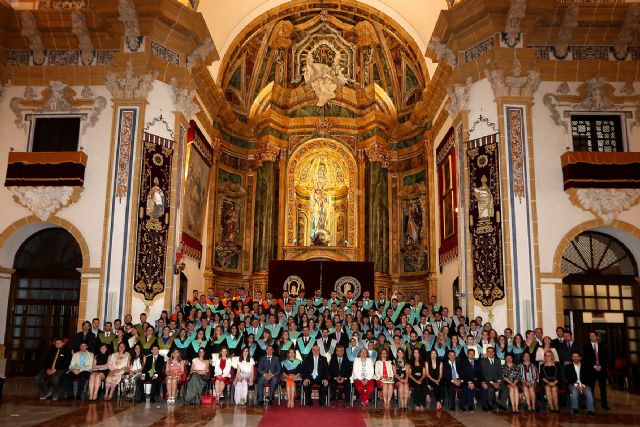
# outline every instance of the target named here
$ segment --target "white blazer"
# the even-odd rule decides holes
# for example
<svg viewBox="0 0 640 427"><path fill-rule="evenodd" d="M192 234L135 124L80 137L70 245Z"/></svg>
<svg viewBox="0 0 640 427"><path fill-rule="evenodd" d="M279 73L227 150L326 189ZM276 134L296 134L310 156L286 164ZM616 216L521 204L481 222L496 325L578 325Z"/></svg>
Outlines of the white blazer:
<svg viewBox="0 0 640 427"><path fill-rule="evenodd" d="M384 362L380 360L378 360L375 365L375 378L376 380L380 380L383 376L383 364L386 364L387 373L387 377L393 379L393 370L391 361L388 361Z"/></svg>
<svg viewBox="0 0 640 427"><path fill-rule="evenodd" d="M353 381L357 380L366 381L374 379L375 375L373 362L369 357L363 362L361 358L357 357L353 362L353 367L351 380Z"/></svg>
<svg viewBox="0 0 640 427"><path fill-rule="evenodd" d="M229 378L231 377L232 359L227 357L226 362L224 369L225 370L221 369L220 365L221 359L217 359L214 363L214 376L218 377Z"/></svg>

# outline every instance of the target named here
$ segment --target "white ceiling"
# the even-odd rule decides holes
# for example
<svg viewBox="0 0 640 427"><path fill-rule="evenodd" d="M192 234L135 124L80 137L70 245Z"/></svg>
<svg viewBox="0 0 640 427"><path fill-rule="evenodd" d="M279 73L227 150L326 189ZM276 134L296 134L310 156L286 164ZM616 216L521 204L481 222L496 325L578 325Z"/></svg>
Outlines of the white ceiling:
<svg viewBox="0 0 640 427"><path fill-rule="evenodd" d="M207 23L220 57L223 58L236 36L255 18L273 8L292 0L201 0L198 9L203 15ZM447 8L445 0L358 0L363 3L376 8L393 19L407 31L414 39L423 55L430 38L441 9ZM220 61L216 61L209 69L217 82ZM426 61L431 76L435 70L435 66L427 57Z"/></svg>

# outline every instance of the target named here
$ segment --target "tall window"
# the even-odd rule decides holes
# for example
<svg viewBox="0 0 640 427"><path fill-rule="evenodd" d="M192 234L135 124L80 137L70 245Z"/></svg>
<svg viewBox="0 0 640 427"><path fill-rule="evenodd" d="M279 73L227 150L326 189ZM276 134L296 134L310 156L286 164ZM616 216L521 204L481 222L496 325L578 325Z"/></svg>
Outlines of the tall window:
<svg viewBox="0 0 640 427"><path fill-rule="evenodd" d="M621 119L619 115L574 115L571 117L573 144L574 151L605 152L615 152L624 151L622 135Z"/></svg>
<svg viewBox="0 0 640 427"><path fill-rule="evenodd" d="M37 117L34 122L34 127L31 148L31 152L54 152L77 151L79 138L80 124L80 117Z"/></svg>

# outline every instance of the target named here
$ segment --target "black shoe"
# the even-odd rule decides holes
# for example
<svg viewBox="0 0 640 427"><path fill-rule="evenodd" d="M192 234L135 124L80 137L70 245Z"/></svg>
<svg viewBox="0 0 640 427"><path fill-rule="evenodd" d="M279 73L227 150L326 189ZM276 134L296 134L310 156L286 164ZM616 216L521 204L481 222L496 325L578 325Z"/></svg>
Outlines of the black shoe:
<svg viewBox="0 0 640 427"><path fill-rule="evenodd" d="M73 396L69 396L64 400L70 401L74 400L74 397Z"/></svg>
<svg viewBox="0 0 640 427"><path fill-rule="evenodd" d="M590 416L594 416L596 414L592 411L588 411L588 415Z"/></svg>
<svg viewBox="0 0 640 427"><path fill-rule="evenodd" d="M574 415L577 415L578 414L578 410L577 409L573 409L573 411L572 411Z"/></svg>
<svg viewBox="0 0 640 427"><path fill-rule="evenodd" d="M607 405L603 405L601 408L604 410L610 410L610 407Z"/></svg>

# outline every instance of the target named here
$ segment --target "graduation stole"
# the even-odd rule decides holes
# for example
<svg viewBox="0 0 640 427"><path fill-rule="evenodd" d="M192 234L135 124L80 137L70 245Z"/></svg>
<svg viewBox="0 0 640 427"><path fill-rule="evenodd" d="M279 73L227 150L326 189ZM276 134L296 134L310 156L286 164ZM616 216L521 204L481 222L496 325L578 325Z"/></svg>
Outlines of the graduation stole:
<svg viewBox="0 0 640 427"><path fill-rule="evenodd" d="M228 335L226 338L228 346L230 349L234 349L237 348L238 345L242 339L242 335L238 335L238 338L234 340L232 336L233 335Z"/></svg>
<svg viewBox="0 0 640 427"><path fill-rule="evenodd" d="M253 356L257 347L256 343L255 342L250 345L252 346L249 346L249 351L250 357L254 357Z"/></svg>
<svg viewBox="0 0 640 427"><path fill-rule="evenodd" d="M262 350L266 350L266 348L267 344L261 339L260 339L257 341L258 347L259 345Z"/></svg>
<svg viewBox="0 0 640 427"><path fill-rule="evenodd" d="M183 341L179 338L174 339L173 343L175 344L177 348L182 349L183 349L187 348L193 339L192 337L187 336L187 338Z"/></svg>
<svg viewBox="0 0 640 427"><path fill-rule="evenodd" d="M155 335L150 338L152 339L147 339L147 337L146 335L142 335L144 336L140 337L140 343L144 350L149 350L152 344L156 341L156 337Z"/></svg>
<svg viewBox="0 0 640 427"><path fill-rule="evenodd" d="M193 340L191 343L192 346L196 353L200 350L198 349L205 348L207 345L207 340L203 340L202 343L198 343L198 341L197 340Z"/></svg>
<svg viewBox="0 0 640 427"><path fill-rule="evenodd" d="M462 349L463 348L459 345L454 347L449 347L449 349L455 352L457 358L458 355L459 357L460 352Z"/></svg>
<svg viewBox="0 0 640 427"><path fill-rule="evenodd" d="M439 357L444 357L446 349L446 345L439 346L441 345L437 344L432 348L435 349Z"/></svg>
<svg viewBox="0 0 640 427"><path fill-rule="evenodd" d="M424 338L423 337L423 342L427 351L430 351L435 341L435 335L429 335L429 337L428 342L424 342Z"/></svg>
<svg viewBox="0 0 640 427"><path fill-rule="evenodd" d="M114 339L116 334L113 332L110 333L109 337L104 336L104 332L100 332L99 335L99 341L100 339L101 343L108 344L112 343Z"/></svg>
<svg viewBox="0 0 640 427"><path fill-rule="evenodd" d="M361 348L362 347L358 346L354 349L353 350L351 346L349 346L346 351L347 357L349 360L349 361L353 362L356 357L357 357L359 352Z"/></svg>
<svg viewBox="0 0 640 427"><path fill-rule="evenodd" d="M120 342L124 342L124 339L122 338L120 339L114 338L111 343L113 347L115 354L117 351L117 347L118 347Z"/></svg>
<svg viewBox="0 0 640 427"><path fill-rule="evenodd" d="M394 324L395 324L399 316L403 309L404 305L404 303L398 303L398 305L394 312L393 313L391 319Z"/></svg>
<svg viewBox="0 0 640 427"><path fill-rule="evenodd" d="M419 320L420 316L420 311L419 311L416 306L416 310L411 312L410 318L408 319L408 323L415 324L417 324Z"/></svg>
<svg viewBox="0 0 640 427"><path fill-rule="evenodd" d="M253 333L254 337L259 338L262 336L264 329L262 326L259 326L257 332L252 332L254 327L253 326L249 327L252 329L248 330L249 333Z"/></svg>
<svg viewBox="0 0 640 427"><path fill-rule="evenodd" d="M294 311L297 311L297 308L301 305L306 306L306 299L301 299L296 298L295 301Z"/></svg>
<svg viewBox="0 0 640 427"><path fill-rule="evenodd" d="M227 336L225 335L223 335L214 341L212 341L214 345L215 344L222 344L223 341L227 340Z"/></svg>
<svg viewBox="0 0 640 427"><path fill-rule="evenodd" d="M312 330L314 331L310 331L309 336L314 339L316 339L318 335L319 331L320 330Z"/></svg>
<svg viewBox="0 0 640 427"><path fill-rule="evenodd" d="M299 337L298 340L298 347L301 354L308 355L311 350L311 349L315 343L315 338L311 337L310 338L306 346L305 347L303 337Z"/></svg>
<svg viewBox="0 0 640 427"><path fill-rule="evenodd" d="M334 305L339 306L340 301L338 300L340 299L329 299L328 302L327 306L330 311L332 304L336 304Z"/></svg>
<svg viewBox="0 0 640 427"><path fill-rule="evenodd" d="M270 325L270 324L265 327L271 332L271 336L275 338L276 337L279 335L282 328L282 325L277 323L276 324Z"/></svg>
<svg viewBox="0 0 640 427"><path fill-rule="evenodd" d="M301 361L297 359L295 359L292 361L288 359L287 359L282 362L282 365L286 370L291 371L295 370L301 363Z"/></svg>
<svg viewBox="0 0 640 427"><path fill-rule="evenodd" d="M321 307L323 302L323 298L321 297L314 297L312 301L312 305L316 307L317 308Z"/></svg>
<svg viewBox="0 0 640 427"><path fill-rule="evenodd" d="M525 348L524 347L520 347L512 346L512 347L509 351L513 353L514 355L518 355L524 353Z"/></svg>
<svg viewBox="0 0 640 427"><path fill-rule="evenodd" d="M374 337L377 338L379 336L383 329L382 326L379 326L375 328L371 328L373 331Z"/></svg>
<svg viewBox="0 0 640 427"><path fill-rule="evenodd" d="M284 342L280 347L281 350L286 351L290 348L293 342L294 341L289 340L289 341Z"/></svg>
<svg viewBox="0 0 640 427"><path fill-rule="evenodd" d="M297 340L297 338L302 334L298 331L293 331L295 332L289 332L290 339L293 340Z"/></svg>
<svg viewBox="0 0 640 427"><path fill-rule="evenodd" d="M174 340L174 336L169 336L165 342L165 337L159 337L158 340L158 344L160 349L170 349L172 345Z"/></svg>

